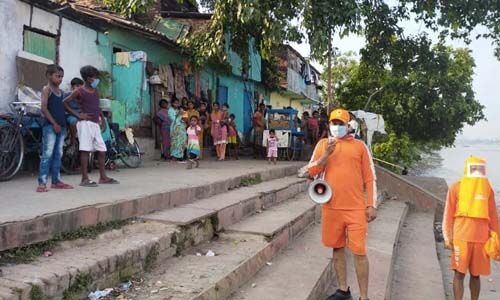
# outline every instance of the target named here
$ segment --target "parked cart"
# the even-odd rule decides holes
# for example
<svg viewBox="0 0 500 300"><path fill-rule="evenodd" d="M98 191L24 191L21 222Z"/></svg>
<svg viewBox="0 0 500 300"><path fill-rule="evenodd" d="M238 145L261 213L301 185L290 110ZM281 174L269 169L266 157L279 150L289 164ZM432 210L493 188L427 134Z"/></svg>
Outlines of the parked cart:
<svg viewBox="0 0 500 300"><path fill-rule="evenodd" d="M298 115L298 111L291 109L271 109L267 111L267 130L264 131L263 142L264 147L267 147L267 139L269 135L269 130L274 128L278 142L278 158L281 160L298 160L300 159L303 147L304 133L300 131L300 127L297 120Z"/></svg>

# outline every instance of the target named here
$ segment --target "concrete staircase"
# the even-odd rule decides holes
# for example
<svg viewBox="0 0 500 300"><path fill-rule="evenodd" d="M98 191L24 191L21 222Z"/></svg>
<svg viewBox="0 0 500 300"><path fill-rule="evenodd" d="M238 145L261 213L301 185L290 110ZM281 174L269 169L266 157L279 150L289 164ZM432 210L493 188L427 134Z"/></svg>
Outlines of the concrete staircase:
<svg viewBox="0 0 500 300"><path fill-rule="evenodd" d="M209 197L187 201L164 210L142 215L135 223L103 234L93 240L78 240L59 243L51 257L41 257L31 263L2 267L3 275L0 279L0 300L56 299L85 299L91 290L113 287L131 278L139 278L130 289L122 294L122 299L231 300L243 299L254 300L294 299L299 300L324 299L335 287L335 275L331 262L331 250L321 246L320 207L311 202L305 193L308 182L282 172L282 176L266 176L267 181L252 186L227 188L225 192L211 193ZM386 201L380 207L377 220L370 224L368 244L371 265L370 282L370 296L372 300L399 299L401 280L400 272L405 271L405 276L417 276L418 272L412 273L400 268L399 256L408 241L413 242L411 232L405 232L406 228L414 228L427 219L417 215L407 220L408 204L398 201ZM424 240L415 240L410 247L419 247L416 253L434 247L426 235ZM357 300L357 285L353 270L349 270L349 283ZM410 297L409 299L440 299L439 297L423 298ZM402 263L412 257L402 255ZM432 231L432 220L429 225Z"/></svg>

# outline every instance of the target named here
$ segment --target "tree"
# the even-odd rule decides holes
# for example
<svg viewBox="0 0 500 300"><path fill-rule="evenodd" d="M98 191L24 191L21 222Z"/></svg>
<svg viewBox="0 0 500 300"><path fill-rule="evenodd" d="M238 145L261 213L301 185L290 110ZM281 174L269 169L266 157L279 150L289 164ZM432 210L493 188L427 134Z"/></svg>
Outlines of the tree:
<svg viewBox="0 0 500 300"><path fill-rule="evenodd" d="M500 0L471 1L455 0L442 1L438 0L402 0L397 2L378 0L308 0L304 1L292 0L275 1L271 0L201 0L203 7L213 8L213 16L208 31L189 38L196 41L185 41L186 46L204 45L191 50L200 53L193 55L201 64L209 57L225 60L224 47L228 46L243 58L248 57L248 38L255 38L258 49L264 57L268 57L275 47L289 41L301 41L305 38L299 29L303 29L311 46L312 57L321 61L327 57L328 49L333 35L363 34L366 38L367 46L362 55L369 55L373 59L381 58L379 54L385 50L384 45L395 38L403 38L405 33L401 22L412 18L423 21L427 28L439 32L444 37L461 38L468 42L474 29L481 25L484 31L479 37L488 37L493 39L497 46L496 52L500 59L500 28L497 23L500 18ZM224 39L226 34L230 34L229 40Z"/></svg>
<svg viewBox="0 0 500 300"><path fill-rule="evenodd" d="M107 5L110 9L120 15L129 19L136 15L145 13L156 4L157 0L100 0L103 4Z"/></svg>
<svg viewBox="0 0 500 300"><path fill-rule="evenodd" d="M374 65L371 60L352 61L349 57L337 58L344 63L333 69L333 73L343 72L348 74L338 86L336 93L341 105L353 110L364 108L370 95L374 91L383 87L383 91L375 95L369 105L368 110L383 115L390 135L388 139L380 141L373 147L375 154L382 155L387 161L408 163L412 159L418 158L414 152L408 152L403 149L425 146L433 149L453 145L456 135L461 132L465 124L473 125L484 118L483 106L476 100L472 86L474 61L467 49L455 49L441 44L433 45L425 35L398 40L392 40L381 57L387 62L386 66Z"/></svg>

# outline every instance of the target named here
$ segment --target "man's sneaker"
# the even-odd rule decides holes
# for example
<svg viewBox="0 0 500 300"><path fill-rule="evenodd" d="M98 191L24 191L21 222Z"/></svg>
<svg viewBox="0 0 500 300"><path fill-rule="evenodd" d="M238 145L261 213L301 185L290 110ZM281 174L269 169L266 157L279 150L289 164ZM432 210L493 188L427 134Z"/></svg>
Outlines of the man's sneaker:
<svg viewBox="0 0 500 300"><path fill-rule="evenodd" d="M349 286L346 292L339 289L337 289L335 293L327 298L327 300L352 300L350 289Z"/></svg>

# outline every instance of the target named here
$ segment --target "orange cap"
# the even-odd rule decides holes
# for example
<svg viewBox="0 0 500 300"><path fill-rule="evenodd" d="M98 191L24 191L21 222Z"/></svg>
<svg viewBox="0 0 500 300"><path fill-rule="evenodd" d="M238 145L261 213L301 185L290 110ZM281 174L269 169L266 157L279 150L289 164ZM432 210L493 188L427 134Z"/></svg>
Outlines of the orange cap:
<svg viewBox="0 0 500 300"><path fill-rule="evenodd" d="M329 119L330 122L334 120L339 120L346 124L350 121L350 116L348 111L343 109L335 109L335 110L331 112Z"/></svg>

